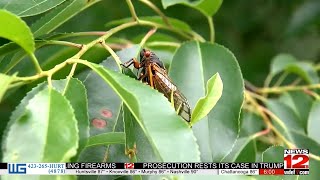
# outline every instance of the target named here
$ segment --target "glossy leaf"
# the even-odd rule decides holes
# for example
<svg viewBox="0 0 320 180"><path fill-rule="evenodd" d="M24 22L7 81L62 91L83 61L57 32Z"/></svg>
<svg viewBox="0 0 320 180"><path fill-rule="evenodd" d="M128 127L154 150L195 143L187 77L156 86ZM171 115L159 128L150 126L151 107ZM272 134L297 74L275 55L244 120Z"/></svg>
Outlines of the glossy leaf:
<svg viewBox="0 0 320 180"><path fill-rule="evenodd" d="M306 126L306 122L301 121L295 112L289 107L285 104L280 102L277 100L268 100L267 105L268 109L271 111L283 122L287 129L292 129L299 132L304 133L305 133Z"/></svg>
<svg viewBox="0 0 320 180"><path fill-rule="evenodd" d="M200 11L202 13L207 16L212 16L217 12L221 5L223 0L200 0L195 2L191 2L188 0L162 0L163 7L166 8L170 6L178 4L182 4L196 9Z"/></svg>
<svg viewBox="0 0 320 180"><path fill-rule="evenodd" d="M71 106L67 100L59 93L55 90L46 88L38 93L31 99L18 117L14 121L10 127L7 135L3 161L8 162L63 162L67 161L76 154L76 150L78 146L78 134L77 123Z"/></svg>
<svg viewBox="0 0 320 180"><path fill-rule="evenodd" d="M81 152L87 143L89 135L89 129L88 110L87 93L85 88L83 84L79 80L72 78L68 79L53 81L53 87L63 95L65 96L70 103L75 113L74 113L77 121L77 125L79 132L78 131L79 139L79 146L77 150L77 156Z"/></svg>
<svg viewBox="0 0 320 180"><path fill-rule="evenodd" d="M312 139L309 137L300 133L294 132L295 131L290 131L290 132L292 135L294 142L295 146L299 148L309 149L309 152L318 157L319 160L320 154L320 144L318 143L313 139ZM319 177L320 173L319 174L320 161L312 158L308 158L310 159L309 165L310 169L310 175L306 176L307 177L301 176L299 176L299 179L308 179L313 180L311 179L316 179Z"/></svg>
<svg viewBox="0 0 320 180"><path fill-rule="evenodd" d="M20 45L19 47L16 43L13 42L12 42L5 44L1 46L0 47L0 56L2 56L18 50L20 49Z"/></svg>
<svg viewBox="0 0 320 180"><path fill-rule="evenodd" d="M271 66L271 70L270 72L272 76L273 76L282 71L288 72L289 73L293 73L298 75L302 78L307 82L311 84L314 84L319 82L319 77L318 79L317 73L314 69L311 63L303 62L298 62L296 58L291 55L287 54L278 54L272 61Z"/></svg>
<svg viewBox="0 0 320 180"><path fill-rule="evenodd" d="M281 96L280 95L279 101L289 106L295 113L304 124L306 124L312 104L313 100L310 96L303 92L299 91L294 91L285 93Z"/></svg>
<svg viewBox="0 0 320 180"><path fill-rule="evenodd" d="M126 106L123 106L123 112L124 128L126 135L126 144L125 146L126 150L132 150L136 151L135 156L131 155L132 157L129 161L136 162L162 162L161 157L159 157L156 153L156 151L154 151L151 143L145 143L148 142L148 138L139 124L130 111ZM127 157L129 157L128 154Z"/></svg>
<svg viewBox="0 0 320 180"><path fill-rule="evenodd" d="M223 83L220 77L219 73L217 73L208 80L206 88L206 93L205 97L199 99L192 113L191 124L194 124L200 120L208 114L219 100L222 94L223 88Z"/></svg>
<svg viewBox="0 0 320 180"><path fill-rule="evenodd" d="M22 1L18 0L9 0L5 1L0 1L0 7L1 9L5 9L21 17L27 16L31 16L39 14L47 11L62 3L67 0L49 0L51 1L44 0L26 0Z"/></svg>
<svg viewBox="0 0 320 180"><path fill-rule="evenodd" d="M62 4L62 5L55 8L35 22L36 23L32 24L31 29L35 37L39 37L40 36L51 32L55 29L74 16L83 10L100 1L101 0L86 1L88 0L71 0L67 2Z"/></svg>
<svg viewBox="0 0 320 180"><path fill-rule="evenodd" d="M116 132L112 133L103 133L98 135L92 136L89 138L88 142L87 147L92 146L106 145L115 144L124 144L125 142L125 134L120 132Z"/></svg>
<svg viewBox="0 0 320 180"><path fill-rule="evenodd" d="M309 163L309 175L304 175L299 176L299 180L314 180L319 178L320 176L320 170L319 172L320 166L320 162L319 160L315 160L310 158Z"/></svg>
<svg viewBox="0 0 320 180"><path fill-rule="evenodd" d="M282 162L284 161L283 157L284 159L284 147L280 146L273 146L271 147L270 147L262 153L262 158L261 162Z"/></svg>
<svg viewBox="0 0 320 180"><path fill-rule="evenodd" d="M256 145L255 140L251 137L245 137L243 138L238 138L236 142L232 148L232 151L227 155L223 161L226 162L255 162L256 154Z"/></svg>
<svg viewBox="0 0 320 180"><path fill-rule="evenodd" d="M310 153L314 154L315 155L320 157L320 144L318 143L313 139L312 139L304 134L297 132L296 132L293 130L292 130L288 132L290 132L293 138L293 140L295 144L298 148L302 148L309 149Z"/></svg>
<svg viewBox="0 0 320 180"><path fill-rule="evenodd" d="M79 75L85 86L87 90L88 98L89 117L90 123L90 135L93 136L105 133L119 132L123 132L123 124L118 122L123 121L122 117L121 105L122 107L122 101L109 85L97 74L91 70L88 72L84 72ZM87 147L81 155L80 160L83 161L90 162L103 161L106 156L108 162L128 162L129 160L124 153L124 145L109 145L111 146L97 147ZM131 46L133 47L116 52L119 57L124 62L137 55L139 51L139 46ZM114 59L110 56L100 64L106 68L111 69L115 71L119 71ZM121 128L116 128L117 124L121 124L122 126ZM91 56L94 56L96 52L92 52ZM88 53L88 59L92 59ZM90 156L92 154L96 154L94 157ZM123 159L126 160L119 161Z"/></svg>
<svg viewBox="0 0 320 180"><path fill-rule="evenodd" d="M26 94L26 95L21 101L21 102L15 109L12 113L10 117L10 119L4 132L3 139L5 139L7 138L7 134L12 124L20 117L24 114L25 108L31 99L37 94L45 88L46 88L46 84L44 83L40 83L42 84L39 84ZM3 142L2 146L4 144Z"/></svg>
<svg viewBox="0 0 320 180"><path fill-rule="evenodd" d="M285 69L286 69L287 66L293 63L297 62L297 59L293 56L289 54L279 54L272 59L270 73L273 75L277 74Z"/></svg>
<svg viewBox="0 0 320 180"><path fill-rule="evenodd" d="M222 95L218 102L209 114L201 121L196 124L192 128L197 138L201 153L201 159L206 162L221 161L231 150L238 135L239 127L239 115L243 100L243 81L239 66L234 56L229 50L222 46L217 44L203 43L192 41L181 45L174 56L169 71L169 75L179 89L187 98L190 104L191 108L194 108L198 99L205 95L205 82L209 80L216 72L220 74L223 84L223 90Z"/></svg>
<svg viewBox="0 0 320 180"><path fill-rule="evenodd" d="M243 110L241 113L241 119L240 125L241 123L240 135L238 136L242 137L246 137L251 136L258 132L263 130L266 128L262 118L258 115L254 113L245 111Z"/></svg>
<svg viewBox="0 0 320 180"><path fill-rule="evenodd" d="M0 103L2 99L2 98L4 95L6 91L11 83L11 82L15 80L15 75L11 76L10 76L3 74L0 73Z"/></svg>
<svg viewBox="0 0 320 180"><path fill-rule="evenodd" d="M15 15L5 10L0 10L0 22L5 25L0 28L0 37L2 37L10 40L16 43L24 49L28 54L32 54L34 52L35 48L34 39L32 34L29 28L25 22Z"/></svg>
<svg viewBox="0 0 320 180"><path fill-rule="evenodd" d="M308 136L316 141L320 144L320 133L319 129L320 125L320 119L319 121L320 115L320 101L318 100L313 103L309 116L307 129L308 135Z"/></svg>
<svg viewBox="0 0 320 180"><path fill-rule="evenodd" d="M188 126L186 122L181 119L176 113L166 98L161 94L147 86L136 80L126 76L104 68L89 62L87 65L103 78L119 96L128 107L136 119L143 130L156 154L159 156L162 161L181 162L189 161L191 162L200 161L199 156L198 147L195 141L192 131ZM150 106L150 99L152 99L152 106ZM188 148L188 152L183 151ZM153 110L157 108L157 112Z"/></svg>

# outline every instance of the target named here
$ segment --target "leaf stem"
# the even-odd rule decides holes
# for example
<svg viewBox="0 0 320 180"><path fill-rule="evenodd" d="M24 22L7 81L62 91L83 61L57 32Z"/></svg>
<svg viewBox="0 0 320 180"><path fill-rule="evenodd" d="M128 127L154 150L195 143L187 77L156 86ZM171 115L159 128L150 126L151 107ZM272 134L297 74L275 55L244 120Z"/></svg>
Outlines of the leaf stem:
<svg viewBox="0 0 320 180"><path fill-rule="evenodd" d="M282 73L280 77L278 79L274 85L274 87L277 87L281 85L281 84L288 75L290 73L287 72L283 72L285 73Z"/></svg>
<svg viewBox="0 0 320 180"><path fill-rule="evenodd" d="M134 8L134 7L131 0L126 0L128 6L131 14L134 21L138 21L139 20Z"/></svg>
<svg viewBox="0 0 320 180"><path fill-rule="evenodd" d="M265 94L269 93L274 94L280 94L284 92L291 91L296 91L308 89L320 89L320 84L310 84L312 85L296 86L291 86L293 85L288 86L274 87L268 88L264 88L258 89L258 92L261 93Z"/></svg>
<svg viewBox="0 0 320 180"><path fill-rule="evenodd" d="M151 21L139 20L139 24L142 25L150 26L159 28L163 29L170 30L178 34L187 39L193 38L191 37L185 33L181 31L174 28L172 28L165 26L164 25L152 22Z"/></svg>
<svg viewBox="0 0 320 180"><path fill-rule="evenodd" d="M39 75L42 71L41 67L34 53L32 53L31 55L30 53L31 60L34 65L36 70Z"/></svg>
<svg viewBox="0 0 320 180"><path fill-rule="evenodd" d="M73 47L81 49L83 45L81 44L74 43L66 41L52 40L48 40L50 41L44 41L48 44L61 45L66 46Z"/></svg>
<svg viewBox="0 0 320 180"><path fill-rule="evenodd" d="M163 21L167 26L172 27L172 26L169 21L168 19L162 11L155 5L150 1L148 0L140 0L140 1L148 6L153 10L161 17Z"/></svg>
<svg viewBox="0 0 320 180"><path fill-rule="evenodd" d="M214 28L213 19L211 16L205 16L207 17L210 33L210 42L213 43L214 43L215 39L214 41L215 32Z"/></svg>
<svg viewBox="0 0 320 180"><path fill-rule="evenodd" d="M138 22L134 21L135 22L131 22L125 23L111 29L104 34L104 35L97 39L93 41L88 44L83 46L81 50L75 55L72 57L70 58L75 59L80 59L81 56L89 49L95 45L103 41L104 41L112 35L119 31L120 31L129 27L130 27L134 26L138 24Z"/></svg>
<svg viewBox="0 0 320 180"><path fill-rule="evenodd" d="M262 106L258 104L258 103L255 99L250 96L250 94L246 93L246 97L258 111L264 121L264 122L267 126L267 127L266 131L268 131L267 129L271 129L289 148L293 148L294 146L294 144L289 141L273 126L268 117L266 114L267 114L275 120L286 132L288 131L286 127L283 123L278 117L268 110Z"/></svg>
<svg viewBox="0 0 320 180"><path fill-rule="evenodd" d="M74 63L72 66L71 70L67 78L67 79L71 79L73 77L77 64L78 63Z"/></svg>
<svg viewBox="0 0 320 180"><path fill-rule="evenodd" d="M147 43L146 42L146 46L151 46L149 47L156 46L169 46L176 47L176 48L180 47L180 43L165 41L155 41Z"/></svg>
<svg viewBox="0 0 320 180"><path fill-rule="evenodd" d="M119 57L112 49L113 48L111 48L106 44L104 40L99 43L111 54L115 61L120 71L121 71L121 66L120 64L122 63Z"/></svg>
<svg viewBox="0 0 320 180"><path fill-rule="evenodd" d="M157 28L154 28L149 31L148 32L143 38L140 43L140 45L139 43L140 47L143 47L148 39L156 32Z"/></svg>

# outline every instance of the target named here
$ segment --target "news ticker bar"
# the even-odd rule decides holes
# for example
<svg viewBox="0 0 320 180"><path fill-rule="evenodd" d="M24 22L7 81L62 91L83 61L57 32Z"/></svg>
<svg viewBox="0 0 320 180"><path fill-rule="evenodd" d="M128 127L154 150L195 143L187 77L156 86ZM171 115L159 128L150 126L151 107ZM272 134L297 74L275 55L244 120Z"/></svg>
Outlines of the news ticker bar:
<svg viewBox="0 0 320 180"><path fill-rule="evenodd" d="M92 162L94 163L86 162L80 162L76 163L21 163L26 164L28 168L53 168L76 169L284 169L284 163L264 163L266 162L247 163L243 162L239 163L100 163ZM8 169L8 164L16 164L14 163L0 163L0 169Z"/></svg>
<svg viewBox="0 0 320 180"><path fill-rule="evenodd" d="M96 175L305 175L309 174L309 169L283 169L283 163L0 163L0 175L11 175L15 174L26 175Z"/></svg>

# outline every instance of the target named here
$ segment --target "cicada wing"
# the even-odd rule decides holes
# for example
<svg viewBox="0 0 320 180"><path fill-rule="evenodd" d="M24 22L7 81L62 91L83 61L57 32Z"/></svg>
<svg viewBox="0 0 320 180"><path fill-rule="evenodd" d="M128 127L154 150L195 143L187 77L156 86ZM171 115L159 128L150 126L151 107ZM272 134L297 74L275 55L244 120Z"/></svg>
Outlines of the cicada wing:
<svg viewBox="0 0 320 180"><path fill-rule="evenodd" d="M177 88L172 82L171 80L163 69L157 68L155 69L155 73L153 76L155 89L164 94L167 99L170 100L171 98L171 93L173 93L174 106L179 115L184 119L189 122L191 119L191 110L187 100L185 97Z"/></svg>

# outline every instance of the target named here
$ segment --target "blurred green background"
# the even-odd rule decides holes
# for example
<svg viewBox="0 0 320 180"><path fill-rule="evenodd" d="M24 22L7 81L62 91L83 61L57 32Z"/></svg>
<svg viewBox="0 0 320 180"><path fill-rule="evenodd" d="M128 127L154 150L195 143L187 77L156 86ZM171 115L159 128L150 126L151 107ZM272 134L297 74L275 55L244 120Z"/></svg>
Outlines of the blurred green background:
<svg viewBox="0 0 320 180"><path fill-rule="evenodd" d="M214 17L215 34L216 42L225 46L233 52L238 60L245 78L257 86L261 86L269 70L269 65L272 58L279 53L288 53L293 55L300 60L318 61L320 54L320 38L319 34L320 10L320 0L259 0L243 1L229 0L223 2L222 6ZM105 23L122 18L129 17L130 13L124 0L119 1L109 0L103 0L76 16L55 31L58 32L89 31L106 30ZM186 22L197 32L207 39L209 38L209 31L206 18L199 12L186 6L180 5L167 8L164 12L170 17L174 17L182 20ZM133 0L138 16L155 15L153 11L137 0ZM148 30L145 28L135 28L133 31L144 33ZM162 3L158 0L152 0L158 7L162 8ZM129 37L129 33L123 32L120 36ZM33 19L29 18L27 22L32 22Z"/></svg>

